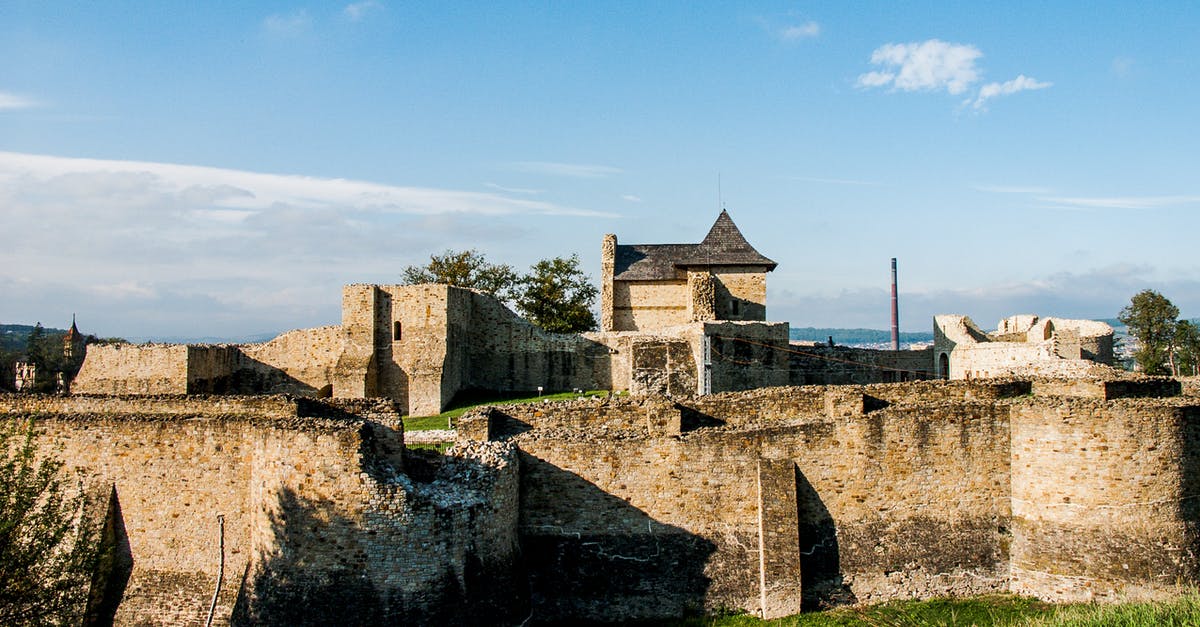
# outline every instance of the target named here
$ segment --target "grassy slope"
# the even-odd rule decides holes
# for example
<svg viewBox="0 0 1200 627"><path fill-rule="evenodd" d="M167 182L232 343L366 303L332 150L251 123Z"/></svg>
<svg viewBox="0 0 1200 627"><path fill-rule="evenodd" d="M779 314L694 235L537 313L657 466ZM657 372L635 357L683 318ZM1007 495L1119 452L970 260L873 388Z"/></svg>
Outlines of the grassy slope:
<svg viewBox="0 0 1200 627"><path fill-rule="evenodd" d="M822 612L808 613L770 621L765 621L745 615L688 619L669 623L678 627L742 627L755 626L792 627L848 627L855 626L878 627L970 626L1087 627L1116 626L1140 627L1200 625L1200 593L1190 591L1171 601L1158 603L1130 603L1110 605L1083 604L1055 605L1024 597L1002 596L898 602L864 607L843 608Z"/></svg>
<svg viewBox="0 0 1200 627"><path fill-rule="evenodd" d="M470 393L455 397L451 404L451 409L434 416L404 417L405 431L441 429L452 429L461 415L472 408L484 405L498 405L532 403L548 400L568 400L599 395L607 395L608 391L591 390L580 394L567 392L537 396L514 395L502 395Z"/></svg>

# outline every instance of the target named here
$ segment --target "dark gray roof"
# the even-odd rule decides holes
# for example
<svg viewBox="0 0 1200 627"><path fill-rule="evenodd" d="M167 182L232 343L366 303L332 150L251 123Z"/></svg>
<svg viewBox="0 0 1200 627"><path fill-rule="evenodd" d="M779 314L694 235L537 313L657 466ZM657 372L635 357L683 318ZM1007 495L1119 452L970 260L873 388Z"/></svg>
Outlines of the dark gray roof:
<svg viewBox="0 0 1200 627"><path fill-rule="evenodd" d="M692 266L722 266L737 265L764 266L766 271L772 271L777 264L759 253L745 239L726 211L722 211L708 234L700 244L661 244L617 245L615 253L614 278L618 280L670 280L675 278L676 269Z"/></svg>

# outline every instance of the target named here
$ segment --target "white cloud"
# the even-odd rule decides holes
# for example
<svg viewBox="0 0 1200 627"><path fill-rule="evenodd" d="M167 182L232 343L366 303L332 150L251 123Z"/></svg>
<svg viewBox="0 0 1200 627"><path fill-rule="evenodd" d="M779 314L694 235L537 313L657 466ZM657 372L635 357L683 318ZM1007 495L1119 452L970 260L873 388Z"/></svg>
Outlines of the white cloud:
<svg viewBox="0 0 1200 627"><path fill-rule="evenodd" d="M983 109L988 99L1000 96L1009 95L1023 91L1044 89L1052 86L1052 83L1040 81L1021 74L1017 78L1001 83L989 83L981 87L978 95L973 104L975 109Z"/></svg>
<svg viewBox="0 0 1200 627"><path fill-rule="evenodd" d="M620 169L614 167L598 165L560 163L556 162L523 161L507 164L510 169L523 172L574 178L603 178L621 173Z"/></svg>
<svg viewBox="0 0 1200 627"><path fill-rule="evenodd" d="M366 1L356 2L349 4L344 7L343 12L351 21L360 21L370 13L384 8L377 0L364 0Z"/></svg>
<svg viewBox="0 0 1200 627"><path fill-rule="evenodd" d="M820 35L821 29L818 23L811 20L802 24L786 26L781 29L779 33L780 37L785 40L796 40L814 38Z"/></svg>
<svg viewBox="0 0 1200 627"><path fill-rule="evenodd" d="M1200 195L1163 195L1159 196L1096 197L1042 197L1037 200L1050 204L1052 208L1071 209L1110 209L1147 210L1200 204Z"/></svg>
<svg viewBox="0 0 1200 627"><path fill-rule="evenodd" d="M273 14L264 19L263 26L271 34L286 36L294 36L308 31L312 25L312 19L307 10L301 9L292 13L286 14Z"/></svg>
<svg viewBox="0 0 1200 627"><path fill-rule="evenodd" d="M935 39L925 41L900 44L889 43L878 48L872 53L871 63L882 67L885 71L873 71L859 76L857 85L868 88L889 85L901 91L939 91L944 89L951 94L961 94L979 79L979 72L974 63L983 55L975 46L951 43Z"/></svg>
<svg viewBox="0 0 1200 627"><path fill-rule="evenodd" d="M0 112L5 111L17 110L31 108L38 106L39 104L36 100L15 94L4 92L0 92Z"/></svg>
<svg viewBox="0 0 1200 627"><path fill-rule="evenodd" d="M74 310L93 322L95 332L120 335L244 333L336 322L339 286L352 282L395 282L402 268L442 249L475 247L486 241L489 253L512 263L547 250L535 244L559 215L609 219L607 214L535 199L494 193L391 185L362 181L275 174L162 163L71 158L0 152L0 208L5 220L0 239L0 320L15 321L64 318Z"/></svg>
<svg viewBox="0 0 1200 627"><path fill-rule="evenodd" d="M630 194L621 195L621 199L627 202L638 203L642 203L643 199L638 196Z"/></svg>

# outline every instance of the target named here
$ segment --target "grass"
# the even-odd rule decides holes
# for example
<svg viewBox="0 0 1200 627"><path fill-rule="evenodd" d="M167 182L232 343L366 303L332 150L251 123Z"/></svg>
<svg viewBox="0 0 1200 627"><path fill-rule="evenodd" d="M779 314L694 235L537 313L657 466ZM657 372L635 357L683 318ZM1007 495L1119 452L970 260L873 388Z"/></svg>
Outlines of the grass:
<svg viewBox="0 0 1200 627"><path fill-rule="evenodd" d="M548 400L568 400L600 395L605 397L610 393L606 390L590 390L582 393L566 392L530 396L530 392L503 393L480 391L467 391L455 396L448 410L440 414L432 416L404 417L404 426L406 431L412 431L442 429L453 429L458 418L469 409L484 405L498 405L532 403Z"/></svg>
<svg viewBox="0 0 1200 627"><path fill-rule="evenodd" d="M775 620L765 621L746 615L736 615L687 619L665 623L677 627L739 627L760 626L783 627L948 627L971 626L989 627L1143 627L1200 625L1200 592L1192 590L1170 601L1152 603L1088 604L1054 605L1030 598L1007 595L986 596L962 599L938 599L923 601L902 601L870 606L840 608L823 612L806 613Z"/></svg>

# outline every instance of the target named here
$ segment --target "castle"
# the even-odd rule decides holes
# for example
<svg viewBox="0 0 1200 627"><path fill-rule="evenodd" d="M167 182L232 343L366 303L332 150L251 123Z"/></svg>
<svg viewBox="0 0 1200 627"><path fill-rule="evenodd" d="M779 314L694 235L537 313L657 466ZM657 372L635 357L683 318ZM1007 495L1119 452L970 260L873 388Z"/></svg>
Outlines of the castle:
<svg viewBox="0 0 1200 627"><path fill-rule="evenodd" d="M274 624L391 622L505 624L652 619L733 608L769 617L849 602L1012 591L1052 600L1158 598L1200 580L1199 526L1200 390L1171 379L1122 377L1096 363L1111 357L1111 329L1073 321L1018 315L986 334L964 317L938 317L934 347L908 352L789 344L786 324L765 322L765 277L775 264L753 249L724 211L700 245L623 245L604 237L602 331L579 335L545 333L483 293L440 285L347 285L342 293L342 325L292 331L261 345L93 345L68 396L0 395L0 415L39 421L42 449L58 454L95 496L111 555L94 580L88 615L123 624L200 624L213 604L218 623ZM459 420L455 447L444 455L408 448L401 415L436 413L463 389L524 390L542 387L630 390L618 397L473 409ZM921 381L939 367L950 381Z"/></svg>

